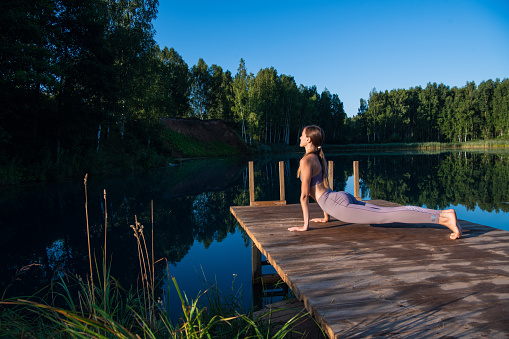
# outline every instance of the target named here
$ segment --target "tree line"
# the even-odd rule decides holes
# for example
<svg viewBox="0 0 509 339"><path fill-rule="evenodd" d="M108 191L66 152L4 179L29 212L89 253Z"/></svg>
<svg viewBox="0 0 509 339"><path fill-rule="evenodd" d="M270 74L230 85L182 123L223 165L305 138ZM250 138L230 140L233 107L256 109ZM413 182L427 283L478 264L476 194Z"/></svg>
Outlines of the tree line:
<svg viewBox="0 0 509 339"><path fill-rule="evenodd" d="M6 0L0 4L0 103L0 162L12 168L35 167L40 171L65 167L70 172L103 165L105 157L110 163L127 155L147 166L162 163L171 152L165 139L160 121L164 117L175 117L225 120L249 144L296 144L302 127L309 124L318 124L324 128L328 143L408 141L461 141L479 138L508 137L508 80L485 81L477 88L473 82L461 88L430 84L424 89L420 87L382 92L372 91L368 100L361 99L358 115L347 118L340 97L325 89L319 93L316 86L297 85L292 75L279 74L273 67L261 69L255 74L247 72L245 60L241 59L235 75L217 65L207 65L202 58L190 68L174 48L159 47L154 39L153 20L157 17L158 0L95 0L85 1L51 0L28 1Z"/></svg>
<svg viewBox="0 0 509 339"><path fill-rule="evenodd" d="M482 81L477 87L475 82L467 82L464 87L450 87L443 84L430 83L424 88L419 86L408 89L400 89L388 90L377 92L375 88L370 92L368 101L360 98L360 105L357 116L347 120L349 130L355 130L357 135L351 135L350 139L355 142L464 142L471 140L503 138L507 139L509 135L509 79Z"/></svg>
<svg viewBox="0 0 509 339"><path fill-rule="evenodd" d="M302 84L298 86L292 76L278 73L273 67L260 69L256 75L247 71L245 61L241 59L235 76L214 64L209 66L200 58L197 64L189 68L182 58L173 48L160 50L156 45L156 52L162 65L161 72L157 77L156 94L164 104L160 116L168 115L175 117L207 119L222 119L237 130L246 143L251 144L263 143L268 144L282 143L287 145L295 143L303 126L313 123L324 125L331 136L339 136L346 116L343 105L337 94L332 94L326 89L319 94L315 86L306 87Z"/></svg>

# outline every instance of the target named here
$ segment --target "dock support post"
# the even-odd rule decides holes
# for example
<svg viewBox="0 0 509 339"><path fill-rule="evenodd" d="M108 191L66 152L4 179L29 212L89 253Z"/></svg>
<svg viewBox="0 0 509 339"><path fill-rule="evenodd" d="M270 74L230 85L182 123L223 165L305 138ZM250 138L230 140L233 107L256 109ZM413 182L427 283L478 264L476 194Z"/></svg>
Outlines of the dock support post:
<svg viewBox="0 0 509 339"><path fill-rule="evenodd" d="M359 179L360 181L359 174L359 163L358 161L354 161L353 163L354 179L354 196L357 200L361 200L359 186Z"/></svg>
<svg viewBox="0 0 509 339"><path fill-rule="evenodd" d="M255 244L251 241L251 245L252 273L252 282L255 283L259 283L262 275L261 253Z"/></svg>
<svg viewBox="0 0 509 339"><path fill-rule="evenodd" d="M263 293L262 274L262 270L261 253L252 240L251 242L252 279L252 290L253 306L259 308L263 308Z"/></svg>

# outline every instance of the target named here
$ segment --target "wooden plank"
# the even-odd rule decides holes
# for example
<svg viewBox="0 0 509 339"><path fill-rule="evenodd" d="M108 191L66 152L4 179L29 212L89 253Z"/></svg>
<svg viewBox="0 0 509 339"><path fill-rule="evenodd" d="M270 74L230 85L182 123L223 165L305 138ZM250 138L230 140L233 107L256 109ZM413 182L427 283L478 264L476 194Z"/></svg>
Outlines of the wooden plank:
<svg viewBox="0 0 509 339"><path fill-rule="evenodd" d="M450 230L436 225L406 225L398 224L376 225L349 224L334 220L326 224L312 224L308 232L288 232L286 228L302 224L302 212L299 204L282 206L231 207L231 211L252 240L306 308L322 326L330 338L379 336L414 337L459 337L466 338L489 337L509 337L509 232L461 220L465 235L455 242L449 239ZM311 218L320 216L322 212L317 204L310 204ZM376 204L386 206L398 206L385 201L370 201Z"/></svg>
<svg viewBox="0 0 509 339"><path fill-rule="evenodd" d="M265 206L282 205L286 205L286 201L285 200L281 201L280 200L276 200L274 201L253 201L251 202L251 206Z"/></svg>

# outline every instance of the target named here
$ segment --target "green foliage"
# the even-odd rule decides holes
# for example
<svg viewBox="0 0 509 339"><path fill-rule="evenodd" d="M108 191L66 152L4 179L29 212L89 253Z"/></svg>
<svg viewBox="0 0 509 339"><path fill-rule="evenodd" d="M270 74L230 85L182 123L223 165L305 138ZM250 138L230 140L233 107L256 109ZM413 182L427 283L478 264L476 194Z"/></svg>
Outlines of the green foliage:
<svg viewBox="0 0 509 339"><path fill-rule="evenodd" d="M180 154L185 157L194 157L217 156L235 155L240 154L240 150L234 146L232 146L220 141L215 141L208 144L197 140L191 136L185 135L168 129L164 132L166 140L170 147Z"/></svg>

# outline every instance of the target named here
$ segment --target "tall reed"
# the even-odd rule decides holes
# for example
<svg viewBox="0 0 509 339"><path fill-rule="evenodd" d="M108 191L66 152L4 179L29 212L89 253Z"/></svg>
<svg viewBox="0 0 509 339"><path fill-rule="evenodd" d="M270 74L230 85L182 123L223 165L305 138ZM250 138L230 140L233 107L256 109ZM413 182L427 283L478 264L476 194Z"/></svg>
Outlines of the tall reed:
<svg viewBox="0 0 509 339"><path fill-rule="evenodd" d="M107 262L107 218L108 220L107 208L106 189L104 189L104 239L103 260L103 287L107 286L106 285L106 277L107 275L105 274L106 270ZM106 290L104 287L104 292L103 297L105 301L106 299ZM106 305L104 309L106 312Z"/></svg>
<svg viewBox="0 0 509 339"><path fill-rule="evenodd" d="M89 225L88 206L88 195L87 188L88 174L89 173L85 174L84 182L85 200L85 205L86 225L87 229L88 253L89 262L90 276L90 280L91 288L93 291L94 287L93 279L92 262L91 250L90 239L90 229Z"/></svg>

